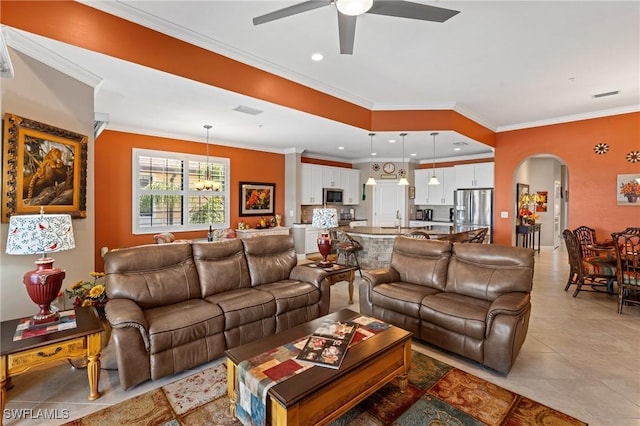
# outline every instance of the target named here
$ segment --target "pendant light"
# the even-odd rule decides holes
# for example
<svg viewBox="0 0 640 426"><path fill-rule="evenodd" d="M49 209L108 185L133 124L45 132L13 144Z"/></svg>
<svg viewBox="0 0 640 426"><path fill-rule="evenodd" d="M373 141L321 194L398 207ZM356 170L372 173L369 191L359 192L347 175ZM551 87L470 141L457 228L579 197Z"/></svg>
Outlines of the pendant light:
<svg viewBox="0 0 640 426"><path fill-rule="evenodd" d="M401 133L400 135L402 138L402 154L403 170L405 171L405 175L406 175L407 171L407 169L405 165L405 140L404 140L407 133ZM398 183L398 185L404 186L408 186L410 184L409 183L405 176L402 176Z"/></svg>
<svg viewBox="0 0 640 426"><path fill-rule="evenodd" d="M369 133L370 139L370 168L369 166L370 175L366 183L369 186L376 185L376 182L371 173L372 173L373 167L372 163L373 149L373 138L375 135L375 133Z"/></svg>
<svg viewBox="0 0 640 426"><path fill-rule="evenodd" d="M435 174L435 142L436 136L440 133L436 132L430 133L432 137L433 135L433 174L429 181L428 180L428 185L439 185L440 183L438 179Z"/></svg>
<svg viewBox="0 0 640 426"><path fill-rule="evenodd" d="M199 181L195 183L195 189L200 191L203 190L212 190L214 186L214 182L212 180L210 175L209 152L209 132L212 127L211 125L205 125L203 126L206 130L206 167L205 176L204 180Z"/></svg>

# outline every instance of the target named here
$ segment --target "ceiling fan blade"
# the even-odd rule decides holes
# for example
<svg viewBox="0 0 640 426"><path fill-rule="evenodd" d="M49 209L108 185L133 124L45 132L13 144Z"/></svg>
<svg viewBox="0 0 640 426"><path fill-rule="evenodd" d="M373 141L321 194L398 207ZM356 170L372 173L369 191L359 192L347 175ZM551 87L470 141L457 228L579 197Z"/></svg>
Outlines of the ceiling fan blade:
<svg viewBox="0 0 640 426"><path fill-rule="evenodd" d="M393 1L382 0L374 1L372 8L366 13L422 20L437 22L444 22L459 13L458 11L427 5L420 4L407 1L391 0Z"/></svg>
<svg viewBox="0 0 640 426"><path fill-rule="evenodd" d="M318 8L330 5L333 2L329 0L311 0L291 6L254 18L253 21L254 26L290 16L312 10Z"/></svg>
<svg viewBox="0 0 640 426"><path fill-rule="evenodd" d="M338 16L339 39L340 47L340 53L350 55L354 52L353 51L355 36L356 20L357 16L350 16L337 12Z"/></svg>

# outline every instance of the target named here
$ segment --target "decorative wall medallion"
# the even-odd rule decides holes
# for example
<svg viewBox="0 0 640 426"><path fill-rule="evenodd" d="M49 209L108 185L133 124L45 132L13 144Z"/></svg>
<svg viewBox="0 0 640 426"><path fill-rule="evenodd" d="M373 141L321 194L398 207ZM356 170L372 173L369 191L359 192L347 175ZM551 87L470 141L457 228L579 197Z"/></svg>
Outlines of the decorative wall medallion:
<svg viewBox="0 0 640 426"><path fill-rule="evenodd" d="M595 145L594 150L595 153L600 155L605 154L606 154L609 149L609 145L605 143L599 143Z"/></svg>
<svg viewBox="0 0 640 426"><path fill-rule="evenodd" d="M400 177L406 177L407 173L406 170L402 169L400 169L399 172L398 171Z"/></svg>
<svg viewBox="0 0 640 426"><path fill-rule="evenodd" d="M640 151L632 151L626 155L627 162L628 161L632 163L640 162Z"/></svg>
<svg viewBox="0 0 640 426"><path fill-rule="evenodd" d="M378 171L380 170L380 165L378 163L374 163L372 166L372 170L377 172Z"/></svg>

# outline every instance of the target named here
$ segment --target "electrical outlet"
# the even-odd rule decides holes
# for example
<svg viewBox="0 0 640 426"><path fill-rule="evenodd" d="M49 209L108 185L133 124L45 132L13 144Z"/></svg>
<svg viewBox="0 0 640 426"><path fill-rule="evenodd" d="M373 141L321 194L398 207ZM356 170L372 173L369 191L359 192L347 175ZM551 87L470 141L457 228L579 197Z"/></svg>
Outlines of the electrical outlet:
<svg viewBox="0 0 640 426"><path fill-rule="evenodd" d="M501 218L508 218L509 216L507 211L502 211L501 214Z"/></svg>
<svg viewBox="0 0 640 426"><path fill-rule="evenodd" d="M294 210L289 210L289 217L294 217Z"/></svg>

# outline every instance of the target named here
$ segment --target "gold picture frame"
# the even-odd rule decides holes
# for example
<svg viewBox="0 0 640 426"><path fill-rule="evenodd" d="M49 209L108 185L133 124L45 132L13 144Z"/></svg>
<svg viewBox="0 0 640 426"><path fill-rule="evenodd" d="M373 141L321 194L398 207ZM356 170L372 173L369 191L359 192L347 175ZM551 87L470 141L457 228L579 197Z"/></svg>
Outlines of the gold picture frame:
<svg viewBox="0 0 640 426"><path fill-rule="evenodd" d="M73 218L86 218L86 185L87 179L88 137L6 112L4 119L3 151L2 223L8 223L10 215L21 214L38 214L43 207L46 213L70 214Z"/></svg>
<svg viewBox="0 0 640 426"><path fill-rule="evenodd" d="M239 182L240 196L239 216L245 216L273 215L275 207L275 183Z"/></svg>

